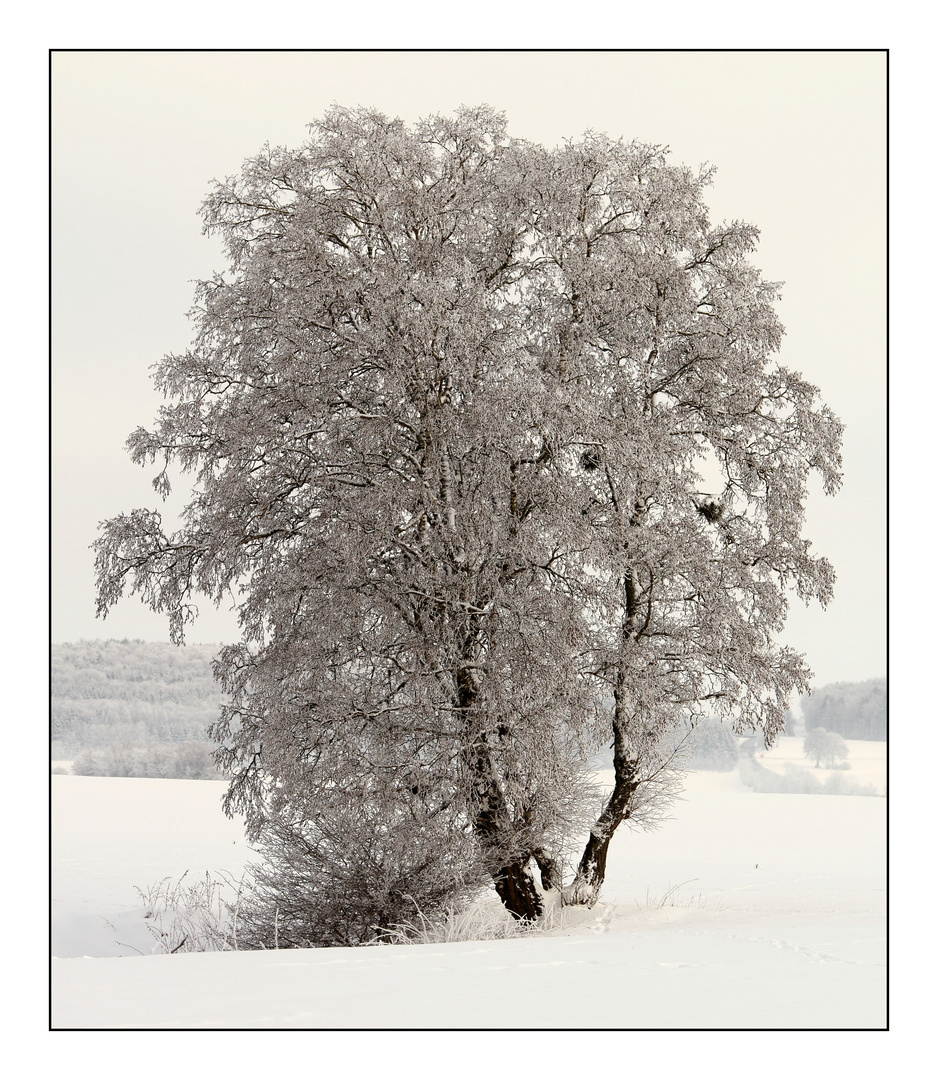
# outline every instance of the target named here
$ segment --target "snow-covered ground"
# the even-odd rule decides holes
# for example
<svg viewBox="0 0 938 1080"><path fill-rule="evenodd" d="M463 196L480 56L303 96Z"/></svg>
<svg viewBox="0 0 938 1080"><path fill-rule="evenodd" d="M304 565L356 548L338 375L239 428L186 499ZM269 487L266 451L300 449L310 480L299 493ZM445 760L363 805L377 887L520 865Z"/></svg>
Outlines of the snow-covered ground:
<svg viewBox="0 0 938 1080"><path fill-rule="evenodd" d="M879 797L757 794L744 786L736 773L690 773L684 796L661 829L651 833L621 831L612 845L603 902L590 911L566 909L565 922L544 936L443 944L277 952L140 955L153 945L134 886L145 887L162 878L224 870L237 874L251 857L240 828L219 811L223 782L53 776L53 1028L729 1028L882 1028L885 1024L885 799ZM850 758L856 778L885 790L885 745L851 742ZM788 739L759 762L782 771L786 759L804 765L799 739Z"/></svg>

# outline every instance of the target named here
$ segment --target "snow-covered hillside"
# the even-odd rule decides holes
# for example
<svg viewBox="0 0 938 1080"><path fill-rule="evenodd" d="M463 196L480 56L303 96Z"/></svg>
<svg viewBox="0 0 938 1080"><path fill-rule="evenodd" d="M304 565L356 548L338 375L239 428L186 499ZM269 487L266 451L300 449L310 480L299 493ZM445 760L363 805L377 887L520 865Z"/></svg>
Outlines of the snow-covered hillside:
<svg viewBox="0 0 938 1080"><path fill-rule="evenodd" d="M627 1028L883 1028L885 1021L885 800L877 797L755 794L733 773L690 773L684 800L675 804L672 819L655 833L623 832L613 843L603 902L590 912L578 908L546 936L446 944L256 953L214 953L140 956L152 947L135 890L168 876L224 870L237 874L251 857L238 824L225 819L220 810L221 782L53 776L53 955L53 1026L58 1028L111 1027L508 1028L604 1027ZM850 743L851 759L861 780L884 790L884 744ZM787 740L760 762L767 767L795 758L801 740Z"/></svg>

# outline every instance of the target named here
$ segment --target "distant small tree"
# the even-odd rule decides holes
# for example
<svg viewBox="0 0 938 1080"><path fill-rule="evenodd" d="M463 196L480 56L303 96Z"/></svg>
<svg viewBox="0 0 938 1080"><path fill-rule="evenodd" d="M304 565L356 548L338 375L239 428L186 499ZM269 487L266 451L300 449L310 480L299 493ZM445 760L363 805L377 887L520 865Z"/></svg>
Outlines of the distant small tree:
<svg viewBox="0 0 938 1080"><path fill-rule="evenodd" d="M282 893L307 897L294 922L298 942L328 923L341 941L399 913L391 899L408 891L442 903L481 867L514 917L538 918L544 891L561 891L566 903L595 903L613 835L671 792L673 737L703 712L774 742L792 693L806 691L811 675L801 655L778 643L792 593L827 604L835 574L801 536L809 474L816 472L829 495L839 488L841 425L811 384L776 358L783 331L774 309L780 290L749 262L759 230L740 221L712 224L703 198L714 171L669 165L663 148L590 134L553 151L507 136L505 118L485 107L405 125L371 110L331 109L299 150L266 147L207 197L204 230L224 239L228 268L197 286L193 347L159 363L155 382L167 399L153 430L137 429L128 440L133 461L160 465L153 486L165 498L176 466L196 482L178 529L167 529L158 510L138 509L107 521L96 544L99 614L130 592L169 617L171 639L180 643L200 593L221 604L235 594L243 640L220 651L214 670L229 698L211 732L230 780L225 810L244 813L251 839L267 846L277 933L291 931ZM612 748L613 787L599 802L586 763L600 748ZM580 858L570 846L590 819Z"/></svg>
<svg viewBox="0 0 938 1080"><path fill-rule="evenodd" d="M822 728L815 728L809 732L803 743L803 750L806 757L815 759L816 763L815 767L819 767L823 759L826 768L835 768L837 759L844 759L849 755L849 750L843 738L836 733L828 731Z"/></svg>

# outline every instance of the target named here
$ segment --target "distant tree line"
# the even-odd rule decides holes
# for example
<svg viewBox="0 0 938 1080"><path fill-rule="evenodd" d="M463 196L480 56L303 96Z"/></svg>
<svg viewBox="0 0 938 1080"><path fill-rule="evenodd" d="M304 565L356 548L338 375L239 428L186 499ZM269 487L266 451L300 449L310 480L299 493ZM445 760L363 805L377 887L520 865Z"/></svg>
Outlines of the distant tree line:
<svg viewBox="0 0 938 1080"><path fill-rule="evenodd" d="M854 683L837 683L824 686L802 700L806 733L818 728L836 733L847 739L878 741L886 741L886 679L880 678Z"/></svg>
<svg viewBox="0 0 938 1080"><path fill-rule="evenodd" d="M72 762L71 772L76 775L126 777L194 779L222 779L222 774L215 766L212 755L214 747L211 742L204 740L173 744L150 744L138 745L123 743L113 743L101 749L86 749Z"/></svg>
<svg viewBox="0 0 938 1080"><path fill-rule="evenodd" d="M137 641L96 640L52 645L51 754L53 760L76 760L85 752L94 752L86 761L94 761L93 772L98 775L170 775L164 772L99 772L107 761L117 770L131 747L141 761L149 760L156 771L167 766L153 747L201 743L203 757L210 752L206 729L217 719L223 696L213 677L211 663L217 647L206 644L177 647L169 644ZM190 776L191 766L180 760L173 775Z"/></svg>
<svg viewBox="0 0 938 1080"><path fill-rule="evenodd" d="M219 777L210 757L212 746L206 739L206 728L216 720L223 696L211 673L215 645L174 646L170 644L125 640L98 640L52 645L52 759L73 761L72 770L77 775L200 778ZM886 736L886 680L875 679L860 683L838 683L819 688L802 702L806 734L820 728L848 739L883 741ZM728 727L712 719L702 719L687 738L685 768L728 771L737 767L737 740ZM596 761L598 767L611 767L611 760Z"/></svg>
<svg viewBox="0 0 938 1080"><path fill-rule="evenodd" d="M206 740L206 728L215 721L224 698L211 672L216 645L175 645L134 640L97 640L52 645L52 759L73 761L72 772L79 775L197 778L219 776L208 758L213 745ZM693 770L732 771L738 760L737 739L729 727L712 718L702 718L687 735L684 766ZM597 759L596 766L611 768L611 751Z"/></svg>

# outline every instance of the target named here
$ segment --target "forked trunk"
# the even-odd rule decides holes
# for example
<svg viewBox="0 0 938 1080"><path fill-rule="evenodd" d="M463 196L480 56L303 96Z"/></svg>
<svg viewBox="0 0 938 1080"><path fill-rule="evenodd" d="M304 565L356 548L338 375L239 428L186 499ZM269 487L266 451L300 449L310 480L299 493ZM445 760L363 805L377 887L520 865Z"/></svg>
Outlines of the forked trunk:
<svg viewBox="0 0 938 1080"><path fill-rule="evenodd" d="M467 763L474 779L476 806L472 825L483 851L496 860L505 835L510 832L510 816L503 792L497 779L486 733L475 736ZM492 875L497 895L513 917L519 920L537 920L543 909L541 895L530 869L530 863L534 853L528 852L494 870ZM477 689L472 667L463 667L457 673L458 706L467 713L476 701ZM539 852L538 864L543 863L548 878L556 877L555 864Z"/></svg>

